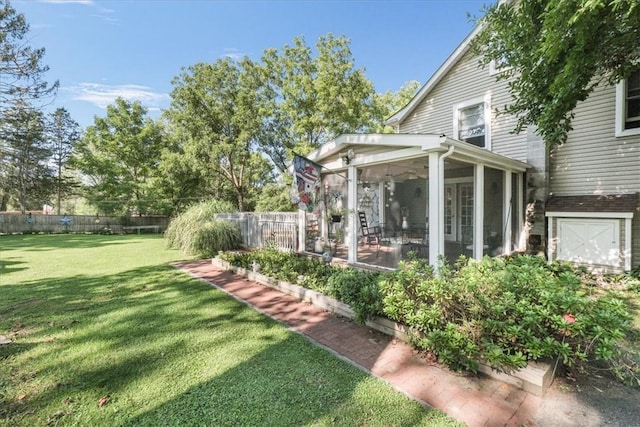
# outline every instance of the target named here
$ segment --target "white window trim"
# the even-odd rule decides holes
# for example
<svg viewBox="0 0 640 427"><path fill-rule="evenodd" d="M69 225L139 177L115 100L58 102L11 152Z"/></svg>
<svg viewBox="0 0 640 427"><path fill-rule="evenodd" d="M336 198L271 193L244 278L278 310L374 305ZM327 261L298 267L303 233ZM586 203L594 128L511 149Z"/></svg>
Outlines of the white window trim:
<svg viewBox="0 0 640 427"><path fill-rule="evenodd" d="M625 102L627 87L627 80L622 80L616 86L616 95L615 118L615 137L622 137L634 135L640 135L640 128L629 129L625 129L626 112L625 114L626 106L626 102Z"/></svg>
<svg viewBox="0 0 640 427"><path fill-rule="evenodd" d="M485 146L480 148L490 151L492 146L491 129L492 120L491 99L491 94L487 93L484 97L479 97L453 105L453 138L458 141L459 131L459 110L478 104L484 103L485 136Z"/></svg>
<svg viewBox="0 0 640 427"><path fill-rule="evenodd" d="M514 67L510 66L496 66L497 62L495 60L491 60L489 63L489 75L492 76L503 73L509 71Z"/></svg>

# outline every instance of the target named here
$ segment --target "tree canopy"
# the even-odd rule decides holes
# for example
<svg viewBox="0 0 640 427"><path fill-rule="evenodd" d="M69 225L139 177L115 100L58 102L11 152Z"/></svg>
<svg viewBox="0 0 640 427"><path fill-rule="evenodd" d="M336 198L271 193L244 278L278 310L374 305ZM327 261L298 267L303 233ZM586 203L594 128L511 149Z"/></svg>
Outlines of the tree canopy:
<svg viewBox="0 0 640 427"><path fill-rule="evenodd" d="M262 69L266 77L265 81L268 102L264 110L266 127L262 137L264 148L279 169L284 170L291 157L292 150L305 153L340 134L364 130L374 119L374 86L366 77L363 69L357 69L349 46L350 42L346 37L329 34L319 38L316 44L316 55L302 37L295 38L292 45L286 45L281 50L267 49L262 56Z"/></svg>
<svg viewBox="0 0 640 427"><path fill-rule="evenodd" d="M79 140L81 136L80 126L71 116L69 112L63 108L59 108L49 114L46 129L45 131L49 148L51 152L51 161L55 169L55 179L56 207L58 215L61 213L61 201L64 193L68 193L75 182L64 175L67 164L73 152L74 146Z"/></svg>
<svg viewBox="0 0 640 427"><path fill-rule="evenodd" d="M0 209L5 210L10 199L17 203L21 210L30 209L46 200L45 178L49 176L45 160L47 151L43 144L43 123L39 103L43 103L56 93L58 82L50 84L43 79L49 68L41 62L45 52L44 48L34 49L28 43L29 26L23 14L18 13L10 4L9 0L0 0Z"/></svg>
<svg viewBox="0 0 640 427"><path fill-rule="evenodd" d="M498 75L498 79L507 79L513 102L503 107L502 112L515 115L518 119L515 131L519 132L528 126L534 125L549 147L565 144L570 129L576 105L587 98L599 84L614 84L628 77L637 69L640 56L640 3L636 0L523 0L501 2L488 8L484 17L480 19L481 31L474 40L473 47L481 56L480 63L485 65L493 61L504 71Z"/></svg>
<svg viewBox="0 0 640 427"><path fill-rule="evenodd" d="M156 201L152 191L153 179L156 174L163 142L161 130L155 122L146 116L147 111L138 101L130 102L119 97L114 104L107 107L106 117L95 117L93 125L88 127L84 136L77 146L76 154L73 160L75 167L82 172L90 184L85 197L103 213L124 215L153 213Z"/></svg>
<svg viewBox="0 0 640 427"><path fill-rule="evenodd" d="M2 125L0 129L0 137L6 150L6 162L3 169L4 185L3 192L7 199L3 203L13 201L23 213L27 210L38 209L46 202L51 191L52 175L48 162L51 153L47 146L44 133L45 123L42 113L26 102L15 102L12 108L5 109L2 116Z"/></svg>
<svg viewBox="0 0 640 427"><path fill-rule="evenodd" d="M254 186L260 186L260 175L270 170L266 159L259 154L259 137L262 127L260 77L255 63L247 58L237 61L227 58L212 63L199 63L189 67L173 80L172 103L166 114L172 125L184 137L177 148L183 156L189 157L190 166L210 195L226 200L231 196L240 210L245 210ZM173 157L174 165L181 159Z"/></svg>

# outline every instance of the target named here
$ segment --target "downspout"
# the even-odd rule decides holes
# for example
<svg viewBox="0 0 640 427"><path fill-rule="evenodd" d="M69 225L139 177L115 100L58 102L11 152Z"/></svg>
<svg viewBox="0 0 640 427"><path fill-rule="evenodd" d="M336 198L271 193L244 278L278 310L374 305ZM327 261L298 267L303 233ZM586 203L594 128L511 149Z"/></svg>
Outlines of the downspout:
<svg viewBox="0 0 640 427"><path fill-rule="evenodd" d="M439 234L438 239L439 245L438 250L438 254L444 255L445 248L444 239L444 162L448 157L452 155L456 146L450 145L447 151L438 158L439 162L438 169L439 175L438 179L439 179L438 187L439 191L438 198L440 206L438 218L438 232Z"/></svg>

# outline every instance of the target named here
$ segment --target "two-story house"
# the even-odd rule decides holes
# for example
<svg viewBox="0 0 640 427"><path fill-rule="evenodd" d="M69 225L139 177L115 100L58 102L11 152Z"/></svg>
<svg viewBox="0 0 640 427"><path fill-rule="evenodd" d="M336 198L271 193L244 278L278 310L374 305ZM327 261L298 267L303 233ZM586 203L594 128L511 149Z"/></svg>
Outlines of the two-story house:
<svg viewBox="0 0 640 427"><path fill-rule="evenodd" d="M568 260L609 271L627 270L640 264L640 71L616 86L600 87L575 110L574 128L565 145L550 151L532 129L513 135L515 118L504 115L496 116L495 109L511 101L506 81L497 81L494 67L480 67L469 46L477 30L469 35L418 92L411 102L387 121L395 130L394 134L343 135L319 148L308 157L323 165L323 191L332 196L326 203L346 209L348 220L338 226L344 230L344 252L338 254L353 263L365 263L393 267L411 251L437 265L440 255L452 260L462 253L477 258L521 251L544 254L550 259ZM325 221L325 238L335 236L335 225Z"/></svg>

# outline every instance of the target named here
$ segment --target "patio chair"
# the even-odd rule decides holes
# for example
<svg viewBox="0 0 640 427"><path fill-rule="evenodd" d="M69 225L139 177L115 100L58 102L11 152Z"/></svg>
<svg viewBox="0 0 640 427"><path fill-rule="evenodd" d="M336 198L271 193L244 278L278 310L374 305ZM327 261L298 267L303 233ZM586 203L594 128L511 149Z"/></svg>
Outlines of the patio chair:
<svg viewBox="0 0 640 427"><path fill-rule="evenodd" d="M367 222L366 213L362 211L358 211L358 215L360 223L361 236L364 242L369 245L376 244L376 258L378 255L382 237L381 227L377 226L369 227Z"/></svg>

